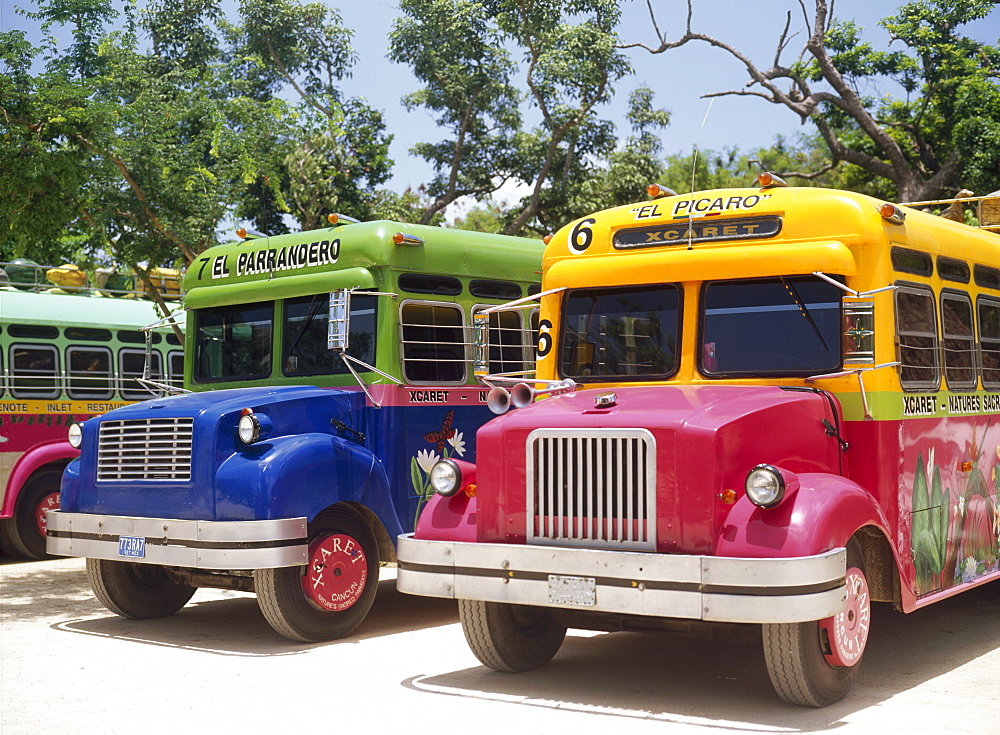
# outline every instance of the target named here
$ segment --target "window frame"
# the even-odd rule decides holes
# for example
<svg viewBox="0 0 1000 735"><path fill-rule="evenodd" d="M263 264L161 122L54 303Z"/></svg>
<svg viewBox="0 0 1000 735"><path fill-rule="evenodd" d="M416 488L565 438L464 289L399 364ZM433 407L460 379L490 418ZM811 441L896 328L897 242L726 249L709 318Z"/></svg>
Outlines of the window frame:
<svg viewBox="0 0 1000 735"><path fill-rule="evenodd" d="M529 372L534 370L534 349L530 326L526 326L525 314L520 308L494 312L489 315L491 321L495 314L499 320L505 314L512 314L518 319L518 325L517 330L520 337L520 348L521 357L517 362L521 365L518 369L513 371L495 370L495 364L502 368L505 363L513 362L502 358L497 361L488 359L488 370L490 374L494 374L506 372ZM475 316L479 313L495 306L490 304L477 304L472 307L472 324L475 324ZM501 342L495 345L488 338L489 348L496 346L499 350L510 349L517 349L516 345L505 345ZM495 328L491 322L488 330L491 336L495 329L500 332L511 329L498 324Z"/></svg>
<svg viewBox="0 0 1000 735"><path fill-rule="evenodd" d="M896 356L900 364L898 373L901 389L905 392L934 392L940 390L942 381L941 346L938 307L938 300L932 288L927 285L908 282L896 282L893 303L896 350ZM921 381L906 380L903 375L904 365L902 358L903 336L930 337L934 340L929 352L933 355L933 365L934 379ZM901 312L899 306L899 296L904 293L919 295L929 298L931 306L931 313L934 319L933 334L910 330L902 331L900 322ZM923 366L909 366L918 369L928 369Z"/></svg>
<svg viewBox="0 0 1000 735"><path fill-rule="evenodd" d="M985 341L982 332L982 325L983 321L980 309L985 304L989 304L1000 313L1000 298L984 294L980 294L977 298L975 304L975 331L976 341L979 351L979 372L984 390L991 391L1000 390L1000 365L990 371L998 374L998 380L988 380L984 348L987 341L995 346L995 350L990 350L997 354L998 363L1000 360L1000 333L996 338L992 337Z"/></svg>
<svg viewBox="0 0 1000 735"><path fill-rule="evenodd" d="M113 399L116 387L115 356L110 348L97 345L83 345L75 344L65 347L65 361L66 369L65 390L68 397L74 400L108 400ZM99 391L95 388L74 386L74 380L86 380L89 376L85 374L89 371L73 370L73 355L83 352L103 354L107 360L108 369L106 373L101 373L101 377L107 377L107 390Z"/></svg>
<svg viewBox="0 0 1000 735"><path fill-rule="evenodd" d="M397 313L398 323L399 355L400 371L405 384L412 385L464 385L468 383L468 367L471 361L469 342L466 337L468 328L466 311L461 305L454 302L434 301L419 299L405 299L400 302ZM453 380L416 380L411 378L407 369L408 363L411 359L415 362L426 362L432 358L408 358L406 354L408 342L404 338L404 332L407 327L434 327L438 325L417 325L408 323L404 319L404 310L408 307L413 305L424 306L434 308L443 308L453 311L457 311L460 317L460 322L457 326L447 325L441 325L449 329L457 329L461 340L458 344L461 348L462 356L460 362L462 366L461 378ZM442 344L440 343L425 343L429 344Z"/></svg>
<svg viewBox="0 0 1000 735"><path fill-rule="evenodd" d="M126 388L126 381L135 380L134 372L130 371L127 375L123 363L126 355L137 355L143 357L143 367L145 367L146 350L133 347L124 347L119 350L118 357L118 392L123 400L145 400L158 396L156 392L137 384L139 388ZM163 356L157 349L150 352L160 361L160 371L151 371L151 378L158 382L164 382L163 361ZM140 371L139 377L143 376Z"/></svg>
<svg viewBox="0 0 1000 735"><path fill-rule="evenodd" d="M23 399L58 399L62 394L63 387L60 350L54 345L50 344L28 343L17 342L8 346L8 363L9 367L8 384L8 389L12 398ZM52 389L48 391L37 388L22 389L16 387L16 381L18 377L27 378L31 377L16 372L14 354L15 349L31 349L49 352L54 356L54 370L52 374Z"/></svg>

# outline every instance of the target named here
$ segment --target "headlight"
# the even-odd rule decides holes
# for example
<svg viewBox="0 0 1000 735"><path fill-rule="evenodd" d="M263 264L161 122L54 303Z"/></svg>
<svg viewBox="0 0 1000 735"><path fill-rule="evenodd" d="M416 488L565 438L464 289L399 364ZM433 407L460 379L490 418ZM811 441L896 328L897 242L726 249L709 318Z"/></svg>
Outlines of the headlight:
<svg viewBox="0 0 1000 735"><path fill-rule="evenodd" d="M261 430L260 422L255 414L249 413L241 416L238 425L238 435L240 440L246 444L251 444L255 442L260 438Z"/></svg>
<svg viewBox="0 0 1000 735"><path fill-rule="evenodd" d="M74 422L69 428L67 434L67 439L70 445L74 448L80 448L83 436L82 424Z"/></svg>
<svg viewBox="0 0 1000 735"><path fill-rule="evenodd" d="M462 474L460 468L452 461L447 459L438 462L432 468L430 474L430 483L436 493L448 497L453 495L459 490L462 480Z"/></svg>
<svg viewBox="0 0 1000 735"><path fill-rule="evenodd" d="M771 508L780 503L784 496L786 488L786 483L779 469L770 465L762 464L755 467L746 478L745 487L748 498L757 506L763 508Z"/></svg>

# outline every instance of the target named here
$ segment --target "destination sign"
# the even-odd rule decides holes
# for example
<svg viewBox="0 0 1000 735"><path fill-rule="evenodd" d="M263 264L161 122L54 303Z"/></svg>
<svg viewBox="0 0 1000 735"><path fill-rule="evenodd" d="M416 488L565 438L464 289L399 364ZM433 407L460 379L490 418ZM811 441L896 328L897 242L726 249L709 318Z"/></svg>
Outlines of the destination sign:
<svg viewBox="0 0 1000 735"><path fill-rule="evenodd" d="M684 222L673 224L621 230L614 234L613 244L616 249L634 249L699 242L768 238L777 235L781 230L782 222L780 217L767 216L743 219L724 219L705 222Z"/></svg>

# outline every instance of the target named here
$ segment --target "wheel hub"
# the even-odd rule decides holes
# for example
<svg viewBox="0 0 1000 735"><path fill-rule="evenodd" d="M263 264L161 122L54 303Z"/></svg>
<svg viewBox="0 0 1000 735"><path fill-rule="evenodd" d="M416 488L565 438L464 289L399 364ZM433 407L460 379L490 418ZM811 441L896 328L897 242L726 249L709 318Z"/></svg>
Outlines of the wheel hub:
<svg viewBox="0 0 1000 735"><path fill-rule="evenodd" d="M366 586L368 573L366 557L359 541L347 534L331 534L315 538L309 545L309 561L306 573L302 578L303 591L310 602L323 611L336 612L348 609L360 599Z"/></svg>
<svg viewBox="0 0 1000 735"><path fill-rule="evenodd" d="M869 590L865 576L861 570L851 567L846 574L847 598L845 608L841 613L820 621L820 627L827 631L830 652L824 656L829 664L835 666L852 666L860 660L868 638L870 622L870 599Z"/></svg>
<svg viewBox="0 0 1000 735"><path fill-rule="evenodd" d="M40 499L35 509L34 520L39 533L42 537L46 536L47 528L46 511L51 510L57 510L60 506L60 499L59 492L53 492L47 494Z"/></svg>

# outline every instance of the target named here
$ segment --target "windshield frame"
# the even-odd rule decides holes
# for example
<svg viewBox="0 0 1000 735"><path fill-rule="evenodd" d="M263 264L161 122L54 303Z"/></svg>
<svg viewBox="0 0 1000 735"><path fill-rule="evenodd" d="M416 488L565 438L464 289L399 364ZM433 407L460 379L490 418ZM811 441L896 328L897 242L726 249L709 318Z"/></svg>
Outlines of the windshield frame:
<svg viewBox="0 0 1000 735"><path fill-rule="evenodd" d="M698 334L695 348L699 373L713 379L738 378L800 378L839 371L843 366L844 357L843 340L843 290L809 274L788 274L780 276L756 277L741 279L721 279L703 282L699 288L698 309ZM719 360L714 347L716 341L708 341L706 311L709 289L720 284L749 284L766 282L783 284L788 294L788 304L783 306L785 311L798 310L806 325L805 329L815 335L818 345L823 346L837 358L826 364L801 365L782 369L729 369L711 368L710 360ZM829 288L831 295L835 295L838 306L835 327L821 330L816 319L822 316L814 307L820 302L807 301L799 296L801 283L815 282L819 288ZM807 357L809 353L790 351L788 355Z"/></svg>

